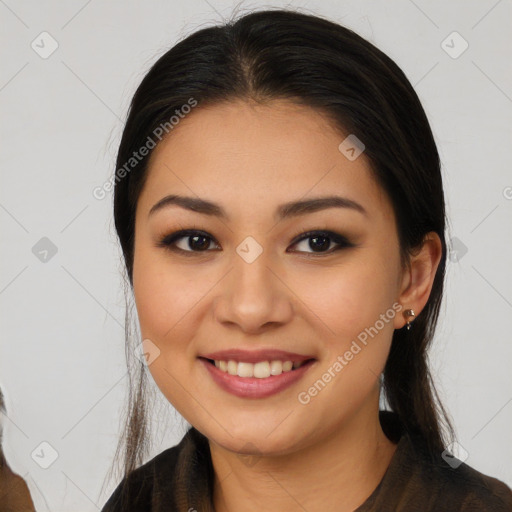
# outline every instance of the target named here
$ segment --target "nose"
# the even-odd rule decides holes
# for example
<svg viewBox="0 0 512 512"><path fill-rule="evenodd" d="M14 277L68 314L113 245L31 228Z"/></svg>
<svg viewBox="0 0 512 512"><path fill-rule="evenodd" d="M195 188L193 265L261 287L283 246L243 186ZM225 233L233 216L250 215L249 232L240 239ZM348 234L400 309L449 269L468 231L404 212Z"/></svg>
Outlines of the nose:
<svg viewBox="0 0 512 512"><path fill-rule="evenodd" d="M273 266L263 252L255 261L249 262L236 255L233 259L233 266L231 270L219 284L217 290L218 294L213 301L215 317L217 321L232 327L236 327L246 333L256 334L289 322L293 316L294 311L293 302L294 296L284 277L277 266Z"/></svg>

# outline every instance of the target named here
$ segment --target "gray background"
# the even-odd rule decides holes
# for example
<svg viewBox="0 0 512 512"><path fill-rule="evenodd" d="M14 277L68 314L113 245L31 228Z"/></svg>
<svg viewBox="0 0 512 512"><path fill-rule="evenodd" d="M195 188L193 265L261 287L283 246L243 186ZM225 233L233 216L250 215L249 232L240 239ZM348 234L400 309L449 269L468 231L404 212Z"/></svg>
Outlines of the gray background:
<svg viewBox="0 0 512 512"><path fill-rule="evenodd" d="M111 195L97 201L91 192L113 174L115 154L131 95L151 64L170 46L196 29L222 21L231 15L236 4L226 0L156 1L0 1L2 66L0 71L1 139L1 167L0 218L2 238L0 288L1 334L0 382L7 399L4 450L14 470L26 478L39 511L94 511L100 508L117 482L100 491L115 448L127 380L124 356L124 306L120 254L111 217ZM511 131L512 101L510 1L335 0L263 3L242 2L240 13L267 6L288 6L324 15L349 27L378 46L399 64L415 87L429 116L442 158L452 246L448 268L448 286L432 360L441 395L454 420L460 443L468 453L467 463L512 485L512 447L510 441L512 418L511 340L512 318L512 214ZM153 455L180 440L186 425L163 403L156 440L152 448ZM49 463L54 449L59 455L46 470L40 464ZM53 38L59 47L46 59Z"/></svg>

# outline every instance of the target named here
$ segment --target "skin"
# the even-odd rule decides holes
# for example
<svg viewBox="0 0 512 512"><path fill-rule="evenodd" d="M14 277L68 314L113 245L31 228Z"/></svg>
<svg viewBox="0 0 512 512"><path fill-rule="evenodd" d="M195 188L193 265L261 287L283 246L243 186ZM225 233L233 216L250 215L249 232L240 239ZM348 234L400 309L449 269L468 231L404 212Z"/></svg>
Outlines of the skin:
<svg viewBox="0 0 512 512"><path fill-rule="evenodd" d="M216 511L305 510L312 512L328 510L352 511L364 502L381 480L397 447L383 433L378 419L379 377L385 365L394 329L402 328L407 320L398 312L326 386L306 404L298 402L297 394L308 389L347 351L356 337L396 303L419 314L427 302L442 252L440 238L431 232L405 269L401 268L395 217L388 197L375 181L365 154L350 162L337 148L346 136L318 111L282 100L260 105L238 100L205 108L198 105L154 150L149 163L147 181L137 203L133 287L143 339L150 339L154 357L149 367L156 384L181 415L208 438L215 472L214 503ZM197 357L201 354L235 347L248 349L277 348L315 357L316 361L303 378L285 390L264 399L239 398L219 388ZM277 221L273 217L278 204L335 194L357 201L366 211L366 215L349 208L331 208ZM203 198L223 206L231 219L224 220L172 205L147 216L152 206L169 193ZM329 230L345 236L354 246L332 251L339 244L327 238L326 246L316 253L310 237L297 241L297 235L309 230ZM157 245L163 237L181 229L199 229L212 237L190 246L188 236L175 242L185 255ZM253 237L264 250L253 263L247 263L235 250L247 236Z"/></svg>

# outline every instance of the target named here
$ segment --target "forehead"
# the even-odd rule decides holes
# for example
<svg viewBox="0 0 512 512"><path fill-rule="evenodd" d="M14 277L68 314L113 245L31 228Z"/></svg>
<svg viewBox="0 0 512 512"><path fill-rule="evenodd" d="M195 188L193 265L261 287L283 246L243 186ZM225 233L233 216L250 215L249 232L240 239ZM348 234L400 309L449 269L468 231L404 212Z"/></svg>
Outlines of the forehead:
<svg viewBox="0 0 512 512"><path fill-rule="evenodd" d="M196 196L231 206L241 212L245 209L270 208L272 203L281 204L296 199L336 193L364 203L368 210L376 208L389 215L390 205L373 176L369 162L363 154L354 160L349 160L338 147L348 135L317 110L283 100L271 102L263 105L239 100L205 107L200 105L182 119L153 151L148 164L148 177L138 205L147 211L160 198L172 192Z"/></svg>

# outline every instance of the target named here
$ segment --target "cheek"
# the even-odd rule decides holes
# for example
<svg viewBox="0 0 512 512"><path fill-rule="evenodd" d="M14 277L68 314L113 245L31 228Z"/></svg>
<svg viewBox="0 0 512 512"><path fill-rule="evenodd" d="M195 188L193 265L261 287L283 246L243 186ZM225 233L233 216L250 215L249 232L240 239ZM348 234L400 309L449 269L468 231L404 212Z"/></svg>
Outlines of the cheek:
<svg viewBox="0 0 512 512"><path fill-rule="evenodd" d="M168 338L173 337L173 333L181 318L191 311L197 301L197 295L200 291L196 280L187 276L175 266L171 265L166 261L165 256L148 249L141 248L135 253L133 276L133 287L135 301L143 338L155 339L162 343Z"/></svg>
<svg viewBox="0 0 512 512"><path fill-rule="evenodd" d="M349 337L356 336L359 332L372 325L391 307L395 299L395 291L396 273L391 260L388 264L382 256L370 257L355 257L345 264L336 266L328 269L322 268L301 269L297 274L293 288L297 295L310 311L317 316L326 332L337 338L345 339ZM308 279L303 279L306 272Z"/></svg>
<svg viewBox="0 0 512 512"><path fill-rule="evenodd" d="M396 266L393 254L384 254L380 251L365 250L342 264L329 269L319 268L308 273L308 279L297 279L297 294L303 301L306 306L305 311L311 311L310 322L315 324L322 336L324 353L324 363L319 371L322 375L320 380L333 383L328 392L323 394L323 400L336 406L341 395L347 408L358 407L362 401L375 387L386 362L394 329L393 319L397 313L392 307L396 299Z"/></svg>
<svg viewBox="0 0 512 512"><path fill-rule="evenodd" d="M199 396L193 384L189 380L195 360L192 341L196 333L198 324L197 317L201 305L200 298L206 294L209 287L207 282L203 284L196 278L191 278L153 254L149 258L141 251L134 261L134 295L141 332L142 340L150 340L149 348L158 354L149 365L149 370L156 384L168 401L182 413L188 422L192 419L187 414L193 409L189 400L190 395Z"/></svg>

